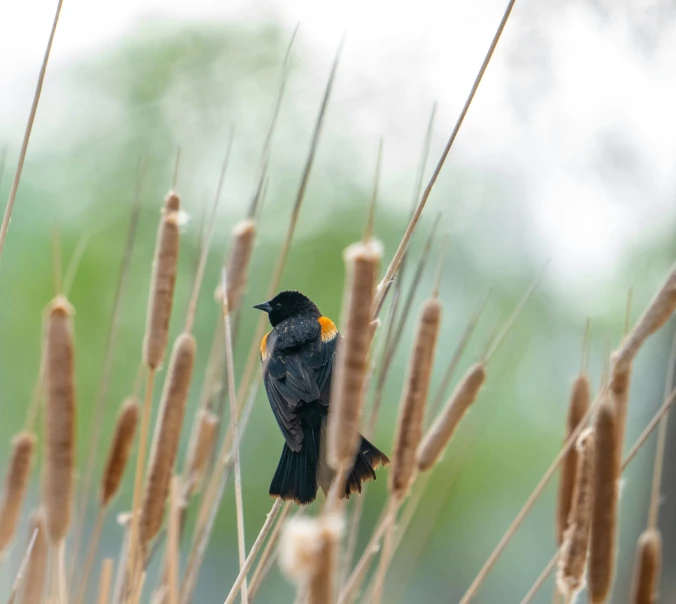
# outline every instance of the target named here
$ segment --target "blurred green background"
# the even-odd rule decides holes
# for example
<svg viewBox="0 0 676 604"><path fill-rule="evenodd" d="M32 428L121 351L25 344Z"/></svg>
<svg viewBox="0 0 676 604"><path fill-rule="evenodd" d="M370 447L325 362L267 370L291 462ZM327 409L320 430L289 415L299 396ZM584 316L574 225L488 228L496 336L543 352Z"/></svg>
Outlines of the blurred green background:
<svg viewBox="0 0 676 604"><path fill-rule="evenodd" d="M37 121L8 238L0 264L3 303L0 315L0 466L6 467L11 436L21 428L38 373L43 309L54 294L52 228L58 226L65 266L84 237L88 243L69 296L76 309L79 465L83 470L93 409L101 375L106 333L139 164L145 162L140 225L125 296L102 437L95 452L100 470L119 402L131 392L140 359L151 262L161 201L170 186L177 146L184 152L178 182L186 217L180 255L180 273L171 329L173 338L182 329L199 250L200 222L213 197L231 126L235 128L234 145L195 325L199 350L180 459L181 465L219 310L212 297L231 228L245 216L256 182L262 146L291 32L274 21L184 23L154 19L136 25L125 38L95 54L61 65L51 74L53 98ZM592 379L597 387L607 350L621 339L628 286L634 286L633 319L651 298L676 256L673 236L649 236L625 248L613 267L594 284L596 304L590 310L550 271L489 366L487 384L430 481L416 515L393 561L386 602L457 602L561 445L570 383L578 371L585 319L592 318ZM461 372L478 358L548 257L517 182L500 168L454 163L452 154L413 239L403 290L437 214L442 211L440 233L449 232L441 292L445 317L433 377L433 392L471 314L490 289L490 300L461 366ZM342 250L361 235L367 211L377 140L366 150L353 136L349 102L331 105L281 286L303 290L328 316L339 317L344 273ZM269 180L235 354L238 377L241 373L259 315L250 306L262 300L284 237L329 66L300 39L294 51L293 65L272 147ZM518 602L554 551L554 506L556 485L552 482L481 589L477 602ZM260 392L241 452L247 541L250 546L271 504L267 491L283 442L264 396ZM622 528L614 602L626 602L636 537L645 525L654 441L650 442L626 475L621 504ZM234 496L229 482L199 580L195 602L222 602L237 571ZM635 366L627 442L633 442L660 403L673 321L649 342ZM432 289L435 260L425 272L388 380L375 443L388 453L418 309ZM388 262L403 232L415 187L415 170L405 170L384 188L376 212L376 228ZM132 472L128 474L108 517L99 556L117 556L121 533L114 516L130 508ZM363 548L385 502L386 471L368 488L358 552ZM673 472L667 463L663 517L666 570L675 562ZM10 144L0 192L6 199L24 114L15 114L0 129ZM258 596L259 602L292 602L294 590L275 567ZM4 594L19 563L26 534L22 531L0 578ZM426 175L435 163L447 133L436 128ZM663 572L663 601L676 596L674 578ZM37 505L39 488L36 471L28 508ZM472 206L463 229L454 229L459 215ZM550 602L550 583L535 601ZM418 146L409 151L417 159L425 133L421 128ZM89 531L96 508L87 509Z"/></svg>

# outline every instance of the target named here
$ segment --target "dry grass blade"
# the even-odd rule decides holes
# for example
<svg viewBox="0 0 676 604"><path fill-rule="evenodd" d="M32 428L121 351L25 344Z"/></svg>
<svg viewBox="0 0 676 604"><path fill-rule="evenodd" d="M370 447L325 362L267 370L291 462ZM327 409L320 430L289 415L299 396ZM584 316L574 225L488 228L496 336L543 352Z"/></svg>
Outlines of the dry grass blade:
<svg viewBox="0 0 676 604"><path fill-rule="evenodd" d="M548 577L550 573L554 570L559 559L559 551L557 550L533 585L521 602L521 604L529 604L533 599Z"/></svg>
<svg viewBox="0 0 676 604"><path fill-rule="evenodd" d="M594 493L595 438L593 429L589 428L579 436L576 448L579 453L579 457L575 483L572 494L568 526L565 532L562 548L559 560L559 571L557 577L558 590L570 601L583 586L592 516L592 509Z"/></svg>
<svg viewBox="0 0 676 604"><path fill-rule="evenodd" d="M456 123L434 171L423 193L419 203L390 264L379 286L373 306L374 313L380 308L381 302L387 290L387 285L394 277L398 270L411 237L424 208L463 122L494 52L516 0L510 0L495 34Z"/></svg>
<svg viewBox="0 0 676 604"><path fill-rule="evenodd" d="M36 438L34 434L29 432L23 432L15 436L12 442L12 453L5 481L3 497L0 507L0 558L14 536L16 529L29 480L33 456L36 444Z"/></svg>
<svg viewBox="0 0 676 604"><path fill-rule="evenodd" d="M568 524L578 464L578 448L571 448L566 455L562 463L557 502L556 530L557 542L560 546L563 542L564 534ZM590 383L586 375L580 374L573 383L568 411L566 433L566 439L574 432L589 409L590 401Z"/></svg>
<svg viewBox="0 0 676 604"><path fill-rule="evenodd" d="M4 213L3 219L0 228L0 257L1 257L11 218L12 211L14 206L33 125L41 94L47 67L62 7L64 0L59 0L57 5L46 49L43 58L31 107L20 150L17 168L15 172Z"/></svg>
<svg viewBox="0 0 676 604"><path fill-rule="evenodd" d="M45 520L50 542L56 545L62 542L70 526L74 477L75 431L76 417L74 350L72 323L73 309L66 299L60 296L51 302L47 310L46 327L44 341L45 437L45 457L43 473L43 498L45 510Z"/></svg>
<svg viewBox="0 0 676 604"><path fill-rule="evenodd" d="M642 533L638 541L636 560L631 599L632 604L655 604L658 600L658 593L662 548L660 532L651 528Z"/></svg>
<svg viewBox="0 0 676 604"><path fill-rule="evenodd" d="M162 398L160 414L158 421L158 439L152 453L143 501L140 524L140 543L144 550L151 539L155 537L159 531L163 521L165 504L167 500L171 478L178 450L186 403L191 381L196 351L196 343L192 334L184 333L176 339L170 362Z"/></svg>
<svg viewBox="0 0 676 604"><path fill-rule="evenodd" d="M348 469L353 462L358 442L365 381L370 343L370 307L376 286L381 255L381 247L376 241L353 244L346 250L344 255L348 274L345 305L345 325L343 339L338 349L327 426L327 459L331 467L338 471ZM337 491L338 495L344 487L338 484Z"/></svg>
<svg viewBox="0 0 676 604"><path fill-rule="evenodd" d="M444 409L434 422L422 440L417 450L416 456L419 471L427 471L435 465L452 437L459 423L475 400L486 378L485 366L481 363L477 363L470 368L460 382Z"/></svg>

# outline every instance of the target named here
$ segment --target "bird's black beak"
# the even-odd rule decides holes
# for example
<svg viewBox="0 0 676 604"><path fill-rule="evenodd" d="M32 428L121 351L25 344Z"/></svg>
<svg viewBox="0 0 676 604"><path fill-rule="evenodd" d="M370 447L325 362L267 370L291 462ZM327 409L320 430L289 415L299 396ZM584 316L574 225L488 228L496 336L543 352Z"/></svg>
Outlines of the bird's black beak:
<svg viewBox="0 0 676 604"><path fill-rule="evenodd" d="M257 305L254 305L253 308L269 313L272 309L272 308L269 302L265 302Z"/></svg>

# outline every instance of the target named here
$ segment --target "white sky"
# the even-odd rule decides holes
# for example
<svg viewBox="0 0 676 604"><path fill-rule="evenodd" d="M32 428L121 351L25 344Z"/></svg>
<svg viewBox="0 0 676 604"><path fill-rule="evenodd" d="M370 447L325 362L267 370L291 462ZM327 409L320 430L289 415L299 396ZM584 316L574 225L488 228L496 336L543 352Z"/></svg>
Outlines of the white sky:
<svg viewBox="0 0 676 604"><path fill-rule="evenodd" d="M666 228L665 215L674 216L676 140L673 109L676 105L676 27L662 14L659 0L625 0L614 4L596 0L596 13L584 1L561 4L550 1L519 0L450 159L467 165L488 166L509 174L522 189L546 251L552 255L553 269L564 275L596 274L612 265L624 245ZM343 0L331 3L312 0L286 0L210 2L206 0L118 0L114 3L85 0L66 0L52 58L55 67L123 36L140 18L150 15L250 19L275 16L291 28L300 21L302 43L327 65L344 31L348 35L335 96L336 102L355 107L353 130L370 155L380 134L386 139L385 175L414 167L432 101L439 101L434 159L462 104L504 8L504 0L461 2L378 0ZM0 8L0 109L28 105L55 5L55 0L4 1ZM636 25L644 26L651 53L639 53Z"/></svg>

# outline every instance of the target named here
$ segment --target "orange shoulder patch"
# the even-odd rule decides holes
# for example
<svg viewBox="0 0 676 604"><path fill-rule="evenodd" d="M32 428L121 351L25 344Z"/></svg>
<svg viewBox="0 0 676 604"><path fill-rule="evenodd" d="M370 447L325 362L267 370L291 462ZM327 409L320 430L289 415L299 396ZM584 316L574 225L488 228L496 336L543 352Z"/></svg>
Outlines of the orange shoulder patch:
<svg viewBox="0 0 676 604"><path fill-rule="evenodd" d="M328 342L334 339L338 332L336 327L332 320L327 317L321 316L323 317L319 317L318 321L321 327L321 338L323 342Z"/></svg>
<svg viewBox="0 0 676 604"><path fill-rule="evenodd" d="M263 336L263 337L261 341L260 348L260 353L262 361L267 359L267 339L269 335L270 331Z"/></svg>

